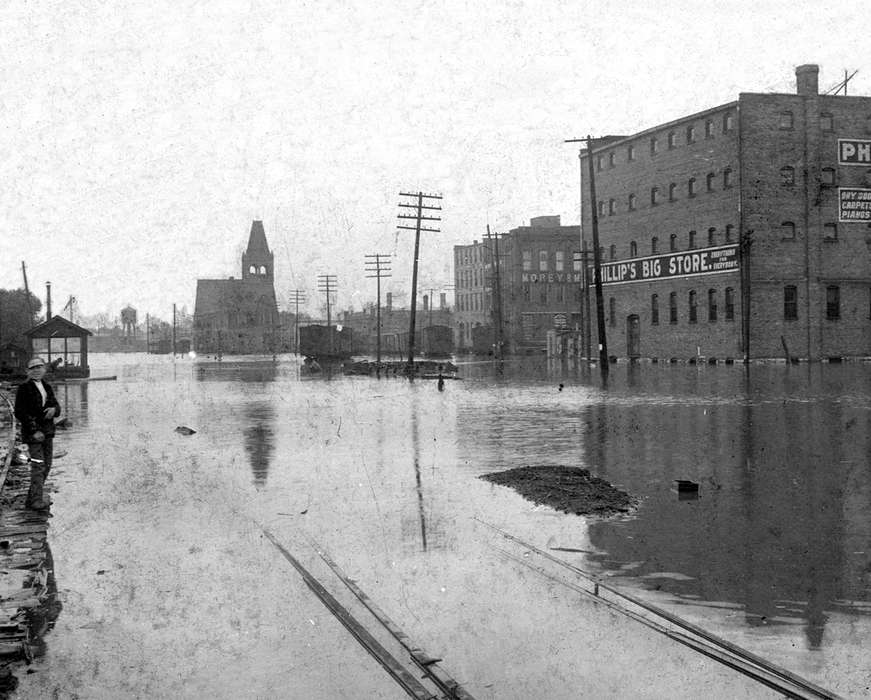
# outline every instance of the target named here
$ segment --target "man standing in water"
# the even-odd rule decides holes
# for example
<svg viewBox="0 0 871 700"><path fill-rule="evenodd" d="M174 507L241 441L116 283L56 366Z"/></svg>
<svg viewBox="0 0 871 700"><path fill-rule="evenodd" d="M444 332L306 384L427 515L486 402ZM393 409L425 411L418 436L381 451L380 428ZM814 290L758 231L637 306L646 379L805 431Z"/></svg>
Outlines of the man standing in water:
<svg viewBox="0 0 871 700"><path fill-rule="evenodd" d="M47 510L51 503L43 495L43 486L52 464L53 452L53 439L55 432L54 418L60 414L60 407L50 385L42 380L47 370L45 359L34 357L27 364L27 381L19 386L16 393L14 413L21 425L22 440L28 444L30 454L31 478L26 507L36 510Z"/></svg>

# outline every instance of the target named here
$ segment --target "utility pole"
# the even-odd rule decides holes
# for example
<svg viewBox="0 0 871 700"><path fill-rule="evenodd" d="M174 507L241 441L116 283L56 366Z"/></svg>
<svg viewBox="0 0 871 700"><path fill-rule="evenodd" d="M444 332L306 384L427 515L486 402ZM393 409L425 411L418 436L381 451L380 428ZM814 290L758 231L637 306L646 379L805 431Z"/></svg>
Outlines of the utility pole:
<svg viewBox="0 0 871 700"><path fill-rule="evenodd" d="M299 338L298 334L299 322L299 304L306 302L306 294L305 290L295 289L290 291L290 303L295 304L294 331L294 341L293 343L294 353L298 354L299 350Z"/></svg>
<svg viewBox="0 0 871 700"><path fill-rule="evenodd" d="M336 291L337 280L337 276L333 274L323 274L317 276L318 284L318 290L326 294L327 322L329 345L329 354L334 355L334 341L331 320L331 306L330 295Z"/></svg>
<svg viewBox="0 0 871 700"><path fill-rule="evenodd" d="M503 359L502 349L503 347L503 326L502 305L499 239L501 234L497 233L491 234L489 226L487 224L487 238L493 242L493 247L491 250L493 257L493 272L492 283L493 287L492 310L494 317L494 359L499 360Z"/></svg>
<svg viewBox="0 0 871 700"><path fill-rule="evenodd" d="M25 293L25 297L28 309L29 315L29 322L31 329L33 326L33 312L26 272L25 262L23 260L21 264L22 270Z"/></svg>
<svg viewBox="0 0 871 700"><path fill-rule="evenodd" d="M151 353L150 332L150 315L146 312L146 353L149 354Z"/></svg>
<svg viewBox="0 0 871 700"><path fill-rule="evenodd" d="M586 139L590 194L590 206L591 226L593 242L594 279L596 298L597 325L599 344L599 355L601 377L606 381L609 371L609 366L605 325L601 272L601 255L598 231L598 217L594 169L592 153L592 137L588 135Z"/></svg>
<svg viewBox="0 0 871 700"><path fill-rule="evenodd" d="M177 304L173 303L173 313L172 336L172 349L173 359L175 359L176 353L176 305Z"/></svg>
<svg viewBox="0 0 871 700"><path fill-rule="evenodd" d="M579 223L581 250L581 313L585 350L585 356L588 362L591 360L591 316L589 290L588 267L589 269L587 242L584 232L583 209L583 164L584 150L580 147L578 156L579 160ZM584 142L584 139L568 139L564 143L575 143ZM591 206L595 210L595 200Z"/></svg>
<svg viewBox="0 0 871 700"><path fill-rule="evenodd" d="M376 361L380 366L381 360L381 279L384 277L390 277L393 275L387 274L391 271L390 264L390 254L367 254L365 257L366 272L375 274L366 274L367 278L377 278L376 323Z"/></svg>
<svg viewBox="0 0 871 700"><path fill-rule="evenodd" d="M441 195L428 195L421 192L413 193L399 192L400 196L415 198L416 204L400 202L399 206L403 208L410 208L415 210L415 214L399 214L398 218L402 220L415 220L415 226L398 225L399 229L415 230L415 242L412 281L412 291L411 296L408 362L407 371L410 375L414 370L414 358L417 284L420 232L439 232L439 229L422 227L422 221L441 221L440 215L429 216L424 214L425 211L441 211L441 206L424 205L424 200L442 200Z"/></svg>

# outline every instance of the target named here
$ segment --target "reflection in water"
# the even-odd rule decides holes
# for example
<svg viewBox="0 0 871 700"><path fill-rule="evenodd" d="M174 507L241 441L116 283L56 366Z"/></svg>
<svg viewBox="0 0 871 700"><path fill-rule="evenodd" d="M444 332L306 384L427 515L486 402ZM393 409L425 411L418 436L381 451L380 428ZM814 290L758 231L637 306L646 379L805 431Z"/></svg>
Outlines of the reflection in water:
<svg viewBox="0 0 871 700"><path fill-rule="evenodd" d="M88 424L88 382L79 382L75 383L64 383L55 388L55 393L61 405L62 417L68 417L73 424L80 424L84 426Z"/></svg>
<svg viewBox="0 0 871 700"><path fill-rule="evenodd" d="M740 402L688 399L658 406L643 401L602 402L603 412L591 410L585 441L591 467L635 493L647 495L635 519L621 522L599 522L590 524L591 543L607 553L599 563L621 575L639 576L648 585L687 600L728 601L743 606L747 624L755 626L783 624L796 619L803 620L808 646L813 649L822 646L828 610L858 611L850 602L871 600L865 576L857 573L869 567L871 540L868 536L869 476L866 465L871 443L867 403L849 406L838 393L828 396L804 396L788 374L772 385L769 373L760 382L751 382ZM673 480L685 478L702 483L698 501L681 501L673 496Z"/></svg>
<svg viewBox="0 0 871 700"><path fill-rule="evenodd" d="M247 361L236 360L216 362L197 361L194 374L198 381L213 381L270 382L276 379L278 372L278 363L263 360L255 361Z"/></svg>
<svg viewBox="0 0 871 700"><path fill-rule="evenodd" d="M46 574L45 591L45 596L40 598L40 604L27 610L27 622L29 630L29 646L34 657L42 657L46 650L46 642L43 636L54 627L63 607L59 599L54 569L53 558L50 546L46 539L45 546L45 570Z"/></svg>
<svg viewBox="0 0 871 700"><path fill-rule="evenodd" d="M245 405L245 418L248 425L243 432L246 451L248 455L252 472L254 485L258 487L265 486L273 454L275 450L275 407L268 401L258 401Z"/></svg>
<svg viewBox="0 0 871 700"><path fill-rule="evenodd" d="M418 424L418 413L416 409L411 414L412 445L415 477L422 547L423 551L427 551L426 522L424 508L423 493L421 481L420 464L421 453L420 452L420 444Z"/></svg>

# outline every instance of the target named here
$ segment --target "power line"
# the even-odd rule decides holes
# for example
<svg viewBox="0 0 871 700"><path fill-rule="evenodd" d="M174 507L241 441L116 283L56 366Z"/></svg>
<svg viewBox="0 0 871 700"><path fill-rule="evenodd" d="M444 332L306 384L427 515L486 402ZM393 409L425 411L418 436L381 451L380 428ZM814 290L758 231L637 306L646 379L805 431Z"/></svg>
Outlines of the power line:
<svg viewBox="0 0 871 700"><path fill-rule="evenodd" d="M365 271L372 274L367 274L366 278L377 278L376 325L376 361L380 366L381 360L381 279L393 276L387 273L391 272L390 263L390 254L365 254Z"/></svg>
<svg viewBox="0 0 871 700"><path fill-rule="evenodd" d="M326 295L327 319L327 324L329 343L329 354L333 355L334 349L333 334L331 320L331 304L330 297L331 293L335 293L337 284L337 275L333 274L323 274L317 276L318 284L318 290Z"/></svg>
<svg viewBox="0 0 871 700"><path fill-rule="evenodd" d="M299 304L307 302L305 290L298 289L290 290L289 302L295 305L294 332L294 352L298 354L299 350L299 337L298 333L299 323Z"/></svg>

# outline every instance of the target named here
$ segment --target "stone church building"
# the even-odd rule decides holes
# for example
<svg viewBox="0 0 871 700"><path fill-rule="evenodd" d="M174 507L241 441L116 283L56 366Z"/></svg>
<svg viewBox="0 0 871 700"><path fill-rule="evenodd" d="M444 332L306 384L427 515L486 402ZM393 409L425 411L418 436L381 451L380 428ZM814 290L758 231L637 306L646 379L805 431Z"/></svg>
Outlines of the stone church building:
<svg viewBox="0 0 871 700"><path fill-rule="evenodd" d="M262 222L256 219L252 224L246 251L242 254L242 278L214 279L198 279L194 316L194 349L199 353L254 354L273 353L279 350L278 316L274 285L274 254L269 250Z"/></svg>

